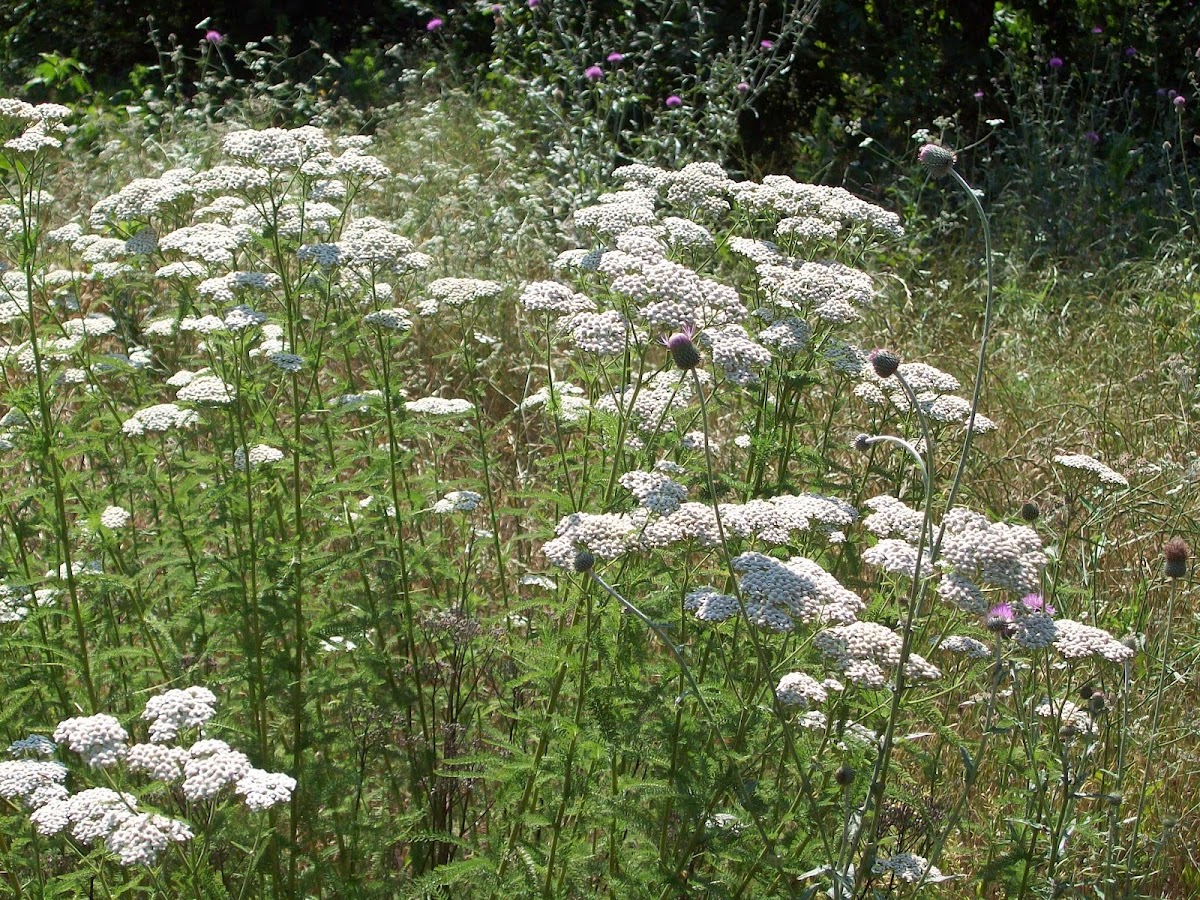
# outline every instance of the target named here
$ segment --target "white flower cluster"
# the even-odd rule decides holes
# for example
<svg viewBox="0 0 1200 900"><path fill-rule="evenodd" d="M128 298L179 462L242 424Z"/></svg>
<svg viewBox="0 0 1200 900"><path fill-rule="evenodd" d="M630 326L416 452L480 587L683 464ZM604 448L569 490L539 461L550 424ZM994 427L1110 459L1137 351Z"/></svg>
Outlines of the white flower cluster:
<svg viewBox="0 0 1200 900"><path fill-rule="evenodd" d="M655 211L655 193L642 189L621 191L599 197L596 204L576 211L574 221L577 228L614 236L636 226L654 225L658 223Z"/></svg>
<svg viewBox="0 0 1200 900"><path fill-rule="evenodd" d="M197 289L199 293L218 302L233 303L239 291L244 289L269 290L278 287L281 281L277 274L252 271L232 271L220 276L207 279L201 282Z"/></svg>
<svg viewBox="0 0 1200 900"><path fill-rule="evenodd" d="M429 259L417 251L412 241L394 233L391 225L374 217L365 217L352 221L343 229L340 240L332 245L311 245L313 249L300 248L300 259L310 258L322 265L331 265L337 263L367 270L386 270L399 273L427 267ZM331 251L316 247L334 247L331 260Z"/></svg>
<svg viewBox="0 0 1200 900"><path fill-rule="evenodd" d="M469 278L438 278L425 288L431 297L420 306L421 315L433 315L442 307L460 309L475 301L495 297L502 289L502 285L494 281Z"/></svg>
<svg viewBox="0 0 1200 900"><path fill-rule="evenodd" d="M471 513L479 507L483 499L482 495L476 492L463 490L449 491L445 496L436 502L432 508L433 512L440 514L447 514L457 512Z"/></svg>
<svg viewBox="0 0 1200 900"><path fill-rule="evenodd" d="M596 353L603 356L617 356L624 352L627 346L630 324L624 315L615 309L600 313L581 312L573 315L563 323L569 329L576 346L583 351Z"/></svg>
<svg viewBox="0 0 1200 900"><path fill-rule="evenodd" d="M893 668L899 665L902 648L902 638L888 627L877 623L859 621L833 627L818 633L814 638L814 647L836 663L850 681L872 688L882 688L888 683L882 666ZM905 674L909 677L922 680L933 680L941 677L941 671L918 654L910 652L905 667Z"/></svg>
<svg viewBox="0 0 1200 900"><path fill-rule="evenodd" d="M363 320L365 324L387 330L400 332L410 330L412 326L411 320L407 311L400 308L386 308L373 311L364 316Z"/></svg>
<svg viewBox="0 0 1200 900"><path fill-rule="evenodd" d="M105 838L105 842L108 849L115 854L123 866L152 866L170 843L189 841L194 835L186 823L157 814L138 813L129 816Z"/></svg>
<svg viewBox="0 0 1200 900"><path fill-rule="evenodd" d="M597 399L595 406L597 410L628 418L631 424L640 431L651 432L674 429L675 423L669 412L688 410L693 391L690 378L683 378L684 373L677 369L662 371L643 380L640 385L630 384L624 390L604 395Z"/></svg>
<svg viewBox="0 0 1200 900"><path fill-rule="evenodd" d="M185 386L179 390L176 396L178 400L204 405L226 405L231 404L235 396L234 386L225 383L220 377L204 375L195 377Z"/></svg>
<svg viewBox="0 0 1200 900"><path fill-rule="evenodd" d="M234 784L234 789L242 797L245 804L250 810L259 811L270 808L278 804L289 802L296 786L295 778L282 773L274 773L252 768ZM348 649L353 649L352 643Z"/></svg>
<svg viewBox="0 0 1200 900"><path fill-rule="evenodd" d="M780 239L790 238L798 242L832 242L837 239L840 229L840 223L813 216L791 216L780 220L777 224L775 233Z"/></svg>
<svg viewBox="0 0 1200 900"><path fill-rule="evenodd" d="M721 622L740 614L740 608L735 596L721 593L711 586L706 585L690 591L685 597L683 605L684 609L694 612L695 616L702 621Z"/></svg>
<svg viewBox="0 0 1200 900"><path fill-rule="evenodd" d="M757 336L759 341L786 356L794 356L808 347L812 336L812 328L805 320L794 316L786 316L775 320L766 328L760 331Z"/></svg>
<svg viewBox="0 0 1200 900"><path fill-rule="evenodd" d="M989 522L984 515L959 507L949 511L943 519L944 535L942 546L942 560L965 578L1021 594L1036 592L1047 561L1039 535L1029 526Z"/></svg>
<svg viewBox="0 0 1200 900"><path fill-rule="evenodd" d="M806 673L800 672L792 672L782 677L776 688L776 696L780 703L790 706L797 706L804 708L810 705L824 702L828 697L829 691L840 691L844 689L843 685L835 679L827 679L822 683Z"/></svg>
<svg viewBox="0 0 1200 900"><path fill-rule="evenodd" d="M641 507L659 515L668 515L678 509L687 498L687 488L660 472L631 471L624 474L618 479L618 483L632 493Z"/></svg>
<svg viewBox="0 0 1200 900"><path fill-rule="evenodd" d="M889 402L901 411L912 412L912 403L900 382L901 377L908 383L922 411L931 422L964 425L970 423L974 433L981 434L995 430L997 426L995 422L978 411L971 420L971 405L969 401L952 393L961 386L955 377L931 365L918 362L907 362L900 365L896 375L881 379L870 366L863 366L857 374L861 381L855 388L855 394L870 406L882 406Z"/></svg>
<svg viewBox="0 0 1200 900"><path fill-rule="evenodd" d="M1095 730L1095 724L1087 711L1070 700L1052 698L1043 701L1034 708L1034 713L1040 717L1054 720L1059 723L1065 738L1079 734L1092 734Z"/></svg>
<svg viewBox="0 0 1200 900"><path fill-rule="evenodd" d="M115 194L105 197L92 207L89 218L90 228L99 229L110 223L134 221L148 222L182 200L190 199L193 193L193 182L196 174L192 169L184 167L167 170L155 178L139 178L132 181ZM128 252L142 252L137 249Z"/></svg>
<svg viewBox="0 0 1200 900"><path fill-rule="evenodd" d="M772 358L771 352L750 338L746 331L741 325L732 324L714 328L700 334L700 342L710 348L713 363L721 369L725 379L735 384L743 386L754 384L759 380L758 371L771 364Z"/></svg>
<svg viewBox="0 0 1200 900"><path fill-rule="evenodd" d="M532 312L544 312L560 315L594 311L596 307L592 300L562 284L550 281L539 281L526 284L520 296L520 302L525 310Z"/></svg>
<svg viewBox="0 0 1200 900"><path fill-rule="evenodd" d="M543 545L543 554L555 565L568 570L573 568L577 552L587 550L598 558L608 560L615 559L635 546L638 532L645 519L645 515L595 514L576 512L565 517L557 524L555 537Z"/></svg>
<svg viewBox="0 0 1200 900"><path fill-rule="evenodd" d="M164 251L176 250L190 259L214 265L233 263L233 252L253 239L253 231L247 226L233 227L213 222L202 222L197 224L183 227L160 238L159 248Z"/></svg>
<svg viewBox="0 0 1200 900"><path fill-rule="evenodd" d="M184 748L155 743L131 745L125 759L126 767L132 772L144 772L154 779L168 783L176 782L183 777L183 766L188 757L188 751Z"/></svg>
<svg viewBox="0 0 1200 900"><path fill-rule="evenodd" d="M439 416L450 416L463 415L472 411L475 406L469 401L464 399L446 398L432 396L405 402L405 409L411 413Z"/></svg>
<svg viewBox="0 0 1200 900"><path fill-rule="evenodd" d="M864 562L894 574L906 576L911 579L917 577L918 567L921 573L928 573L932 566L932 559L928 548L924 548L919 561L917 547L904 540L889 538L885 538L866 550L862 557Z"/></svg>
<svg viewBox="0 0 1200 900"><path fill-rule="evenodd" d="M914 543L919 539L924 514L913 509L897 498L887 495L879 495L866 500L865 505L873 511L863 519L863 527L872 534L880 538L898 537Z"/></svg>
<svg viewBox="0 0 1200 900"><path fill-rule="evenodd" d="M10 801L21 801L27 808L36 809L50 802L64 798L69 795L65 785L67 770L61 763L38 759L0 760L0 797Z"/></svg>
<svg viewBox="0 0 1200 900"><path fill-rule="evenodd" d="M106 714L98 714L91 716L69 718L59 723L53 735L54 742L64 744L71 750L79 754L91 768L101 768L114 766L124 757L128 749L129 735L116 718Z"/></svg>
<svg viewBox="0 0 1200 900"><path fill-rule="evenodd" d="M586 418L591 406L582 388L569 382L556 382L552 391L549 385L527 395L517 407L519 411L545 406L565 424L577 422Z"/></svg>
<svg viewBox="0 0 1200 900"><path fill-rule="evenodd" d="M1094 458L1083 454L1061 454L1053 457L1053 462L1061 467L1087 473L1093 476L1098 484L1111 487L1128 488L1129 484L1128 479L1105 464Z"/></svg>
<svg viewBox="0 0 1200 900"><path fill-rule="evenodd" d="M1082 624L1073 620L1061 619L1054 622L1054 633L1053 642L1056 649L1065 659L1075 660L1095 656L1113 662L1122 662L1132 658L1134 652L1132 648L1115 639L1106 630Z"/></svg>
<svg viewBox="0 0 1200 900"><path fill-rule="evenodd" d="M988 646L975 638L959 635L951 635L941 640L937 645L936 649L954 653L962 654L972 659L988 659L992 654Z"/></svg>
<svg viewBox="0 0 1200 900"><path fill-rule="evenodd" d="M223 320L223 325L228 331L236 333L260 326L267 322L267 315L244 304L232 307L226 314Z"/></svg>
<svg viewBox="0 0 1200 900"><path fill-rule="evenodd" d="M247 451L245 447L238 447L234 453L234 468L238 471L246 471L248 465L251 470L261 466L270 465L282 461L285 455L283 451L265 444L259 444L252 447Z"/></svg>
<svg viewBox="0 0 1200 900"><path fill-rule="evenodd" d="M185 689L173 689L148 700L141 717L151 723L149 731L150 740L155 743L162 743L174 740L182 729L200 728L215 715L216 697L208 688L196 686Z"/></svg>
<svg viewBox="0 0 1200 900"><path fill-rule="evenodd" d="M31 821L40 834L52 835L68 829L73 838L88 846L102 840L124 866L152 866L170 842L182 842L192 839L193 833L186 823L156 814L137 812L137 800L132 794L116 792L108 788L93 788L68 797L45 804L31 814Z"/></svg>
<svg viewBox="0 0 1200 900"><path fill-rule="evenodd" d="M213 739L197 741L188 751L188 757L184 762L184 774L183 793L191 801L214 799L226 785L233 784L248 774L252 768L248 758L244 753L234 750L224 741Z"/></svg>
<svg viewBox="0 0 1200 900"><path fill-rule="evenodd" d="M129 511L120 506L110 505L103 510L100 515L99 521L102 526L111 530L116 530L122 528L129 523L131 519L131 515Z"/></svg>
<svg viewBox="0 0 1200 900"><path fill-rule="evenodd" d="M27 758L34 757L48 758L56 752L57 746L53 741L43 735L30 735L25 738L19 739L10 744L7 749L9 754L15 757L23 757Z"/></svg>
<svg viewBox="0 0 1200 900"><path fill-rule="evenodd" d="M805 216L815 217L826 222L869 228L898 238L904 233L897 215L860 199L842 188L800 183L787 176L767 175L760 184L752 182L738 182L731 186L730 193L736 203L753 213L773 213L783 218Z"/></svg>
<svg viewBox="0 0 1200 900"><path fill-rule="evenodd" d="M934 883L949 880L936 866L931 866L926 858L910 852L903 852L878 860L874 865L872 870L874 874L881 875L889 874L907 884L915 884L919 882Z"/></svg>
<svg viewBox="0 0 1200 900"><path fill-rule="evenodd" d="M870 305L875 295L874 286L869 274L837 262L802 262L797 265L762 263L757 268L760 284L767 297L778 310L811 315L825 322L843 324L862 318L859 309Z"/></svg>
<svg viewBox="0 0 1200 900"><path fill-rule="evenodd" d="M739 574L739 586L750 622L773 631L791 631L796 622L813 623L830 621L852 623L865 604L855 593L847 589L817 563L804 557L792 557L786 562L756 552L742 553L733 559L733 567Z"/></svg>

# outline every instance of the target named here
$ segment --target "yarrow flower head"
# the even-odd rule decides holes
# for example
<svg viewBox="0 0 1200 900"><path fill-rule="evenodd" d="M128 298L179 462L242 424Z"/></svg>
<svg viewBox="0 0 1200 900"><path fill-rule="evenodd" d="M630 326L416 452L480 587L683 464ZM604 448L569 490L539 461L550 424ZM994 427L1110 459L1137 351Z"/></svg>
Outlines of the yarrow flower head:
<svg viewBox="0 0 1200 900"><path fill-rule="evenodd" d="M182 729L201 728L215 713L216 696L205 687L194 686L186 689L173 689L148 700L141 717L150 722L149 734L151 742L160 743L174 740Z"/></svg>
<svg viewBox="0 0 1200 900"><path fill-rule="evenodd" d="M116 718L105 713L91 716L69 718L59 723L53 735L54 741L79 754L91 768L105 768L115 765L127 752L129 735Z"/></svg>

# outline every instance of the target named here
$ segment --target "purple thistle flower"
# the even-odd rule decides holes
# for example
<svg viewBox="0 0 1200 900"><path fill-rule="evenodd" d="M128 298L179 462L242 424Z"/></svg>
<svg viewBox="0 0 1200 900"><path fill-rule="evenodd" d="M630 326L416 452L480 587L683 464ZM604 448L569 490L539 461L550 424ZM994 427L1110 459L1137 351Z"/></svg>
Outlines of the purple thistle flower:
<svg viewBox="0 0 1200 900"><path fill-rule="evenodd" d="M1015 619L1015 614L1012 605L1006 602L995 605L989 611L988 616L988 620L999 619L1005 622L1013 622Z"/></svg>
<svg viewBox="0 0 1200 900"><path fill-rule="evenodd" d="M991 608L986 618L986 628L1007 637L1015 630L1015 614L1010 603L1001 603Z"/></svg>
<svg viewBox="0 0 1200 900"><path fill-rule="evenodd" d="M692 327L688 326L664 339L659 339L669 350L673 360L678 368L682 370L694 369L701 363L701 356L694 343L697 330Z"/></svg>
<svg viewBox="0 0 1200 900"><path fill-rule="evenodd" d="M665 105L669 108L677 108L683 105L683 100L679 95L671 94L665 100Z"/></svg>
<svg viewBox="0 0 1200 900"><path fill-rule="evenodd" d="M976 90L973 95L974 99L978 102L984 98L984 92L981 90Z"/></svg>
<svg viewBox="0 0 1200 900"><path fill-rule="evenodd" d="M1097 25L1092 28L1092 33L1096 35L1102 34L1104 29L1101 25Z"/></svg>
<svg viewBox="0 0 1200 900"><path fill-rule="evenodd" d="M771 50L774 46L774 42L771 40L767 40L765 39L760 42L760 47L765 50Z"/></svg>
<svg viewBox="0 0 1200 900"><path fill-rule="evenodd" d="M430 19L426 25L427 32L435 32L441 29L444 23L443 19L437 17Z"/></svg>
<svg viewBox="0 0 1200 900"><path fill-rule="evenodd" d="M1031 593L1026 595L1022 598L1021 603L1028 612L1043 612L1051 616L1055 615L1056 609L1052 606L1046 604L1042 595L1037 593Z"/></svg>
<svg viewBox="0 0 1200 900"><path fill-rule="evenodd" d="M1085 138L1094 145L1099 144L1101 139L1099 134L1094 131L1089 131L1085 134Z"/></svg>
<svg viewBox="0 0 1200 900"><path fill-rule="evenodd" d="M742 93L747 93L750 89L751 85L747 82L743 81L738 83L736 87L737 92Z"/></svg>
<svg viewBox="0 0 1200 900"><path fill-rule="evenodd" d="M1049 58L1048 65L1049 67L1056 70L1061 69L1064 65L1064 61L1061 57L1056 56Z"/></svg>
<svg viewBox="0 0 1200 900"><path fill-rule="evenodd" d="M1174 107L1178 110L1182 110L1186 104L1186 98L1182 95L1177 95L1173 100Z"/></svg>
<svg viewBox="0 0 1200 900"><path fill-rule="evenodd" d="M208 30L204 36L204 40L211 44L216 45L221 44L224 40L224 35L215 30Z"/></svg>
<svg viewBox="0 0 1200 900"><path fill-rule="evenodd" d="M590 81L599 81L603 76L603 70L597 65L593 65L584 70L585 77Z"/></svg>
<svg viewBox="0 0 1200 900"><path fill-rule="evenodd" d="M1137 50L1133 47L1127 47L1124 52L1124 55L1129 58L1134 58L1137 54Z"/></svg>
<svg viewBox="0 0 1200 900"><path fill-rule="evenodd" d="M614 64L622 62L625 58L623 53L614 51L607 56L607 61Z"/></svg>

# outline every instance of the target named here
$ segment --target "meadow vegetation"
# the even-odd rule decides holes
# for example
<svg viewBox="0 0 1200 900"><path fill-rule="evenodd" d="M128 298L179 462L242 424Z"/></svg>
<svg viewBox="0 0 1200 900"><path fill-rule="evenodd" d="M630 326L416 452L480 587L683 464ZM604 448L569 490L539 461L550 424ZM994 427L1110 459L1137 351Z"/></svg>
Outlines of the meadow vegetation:
<svg viewBox="0 0 1200 900"><path fill-rule="evenodd" d="M300 70L285 40L238 48L214 30L192 47L160 41L160 79L131 87L123 102L36 102L46 83L15 85L0 106L0 713L0 892L11 897L1106 897L1186 897L1197 891L1199 652L1191 547L1200 535L1200 456L1192 443L1198 397L1195 162L1190 87L1142 97L1121 72L1132 56L1115 44L1079 70L1009 52L1008 121L948 112L898 139L851 113L796 131L795 165L785 174L742 152L738 129L804 50L820 3L756 8L729 42L703 17L671 19L657 4L626 2L630 16L602 21L534 0L494 11L493 58L486 70L450 71L436 44L455 24L430 16L421 47L400 48L348 98L335 59ZM833 185L832 134L848 137L878 175L870 192Z"/></svg>

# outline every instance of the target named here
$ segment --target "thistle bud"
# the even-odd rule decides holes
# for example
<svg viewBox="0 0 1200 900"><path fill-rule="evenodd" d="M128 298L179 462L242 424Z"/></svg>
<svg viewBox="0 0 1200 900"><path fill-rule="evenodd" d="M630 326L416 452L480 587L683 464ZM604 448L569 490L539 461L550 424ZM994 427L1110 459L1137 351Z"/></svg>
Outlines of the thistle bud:
<svg viewBox="0 0 1200 900"><path fill-rule="evenodd" d="M852 443L852 448L859 452L865 452L870 448L871 444L870 435L863 433L859 433L854 439Z"/></svg>
<svg viewBox="0 0 1200 900"><path fill-rule="evenodd" d="M1021 519L1028 523L1034 523L1040 516L1040 509L1038 505L1031 501L1027 501L1021 505L1019 514Z"/></svg>
<svg viewBox="0 0 1200 900"><path fill-rule="evenodd" d="M582 550L576 554L573 565L574 570L579 573L584 573L592 570L595 564L595 558L593 554L586 550Z"/></svg>
<svg viewBox="0 0 1200 900"><path fill-rule="evenodd" d="M842 765L834 772L834 779L836 783L844 787L849 785L853 782L856 773L854 769L846 765Z"/></svg>
<svg viewBox="0 0 1200 900"><path fill-rule="evenodd" d="M893 375L898 369L900 362L899 358L894 352L884 349L875 349L867 356L879 378L887 378Z"/></svg>
<svg viewBox="0 0 1200 900"><path fill-rule="evenodd" d="M1166 577L1174 579L1184 577L1187 572L1187 564L1190 551L1187 543L1180 537L1170 539L1164 548L1165 570Z"/></svg>
<svg viewBox="0 0 1200 900"><path fill-rule="evenodd" d="M937 144L929 143L922 146L918 154L918 159L921 165L934 177L943 177L949 174L956 161L956 155L948 149Z"/></svg>
<svg viewBox="0 0 1200 900"><path fill-rule="evenodd" d="M667 340L666 344L677 367L682 370L693 370L701 363L701 356L693 341L693 335L685 330L671 335Z"/></svg>

